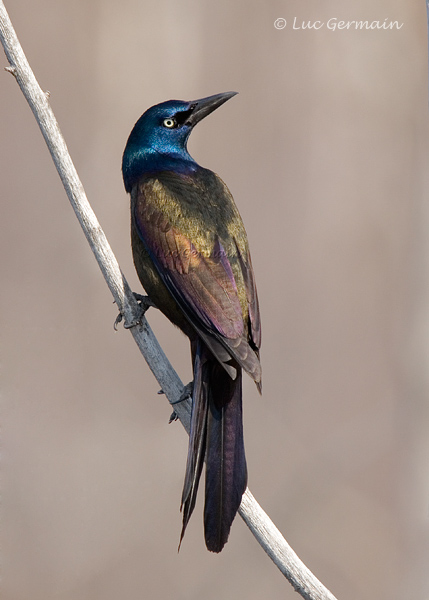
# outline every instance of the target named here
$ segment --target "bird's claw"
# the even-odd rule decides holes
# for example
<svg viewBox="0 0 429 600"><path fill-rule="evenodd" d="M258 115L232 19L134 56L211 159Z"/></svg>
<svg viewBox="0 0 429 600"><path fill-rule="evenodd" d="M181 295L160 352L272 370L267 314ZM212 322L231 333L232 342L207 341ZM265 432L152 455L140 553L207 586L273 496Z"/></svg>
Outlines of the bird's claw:
<svg viewBox="0 0 429 600"><path fill-rule="evenodd" d="M192 398L192 392L194 388L194 383L195 382L191 381L190 382L186 384L183 388L182 392L180 395L178 400L172 400L174 401L169 403L171 404L179 404L188 398Z"/></svg>
<svg viewBox="0 0 429 600"><path fill-rule="evenodd" d="M193 388L194 382L192 381L190 382L184 386L180 396L179 399L171 402L172 405L177 404L182 402L188 398L192 397Z"/></svg>
<svg viewBox="0 0 429 600"><path fill-rule="evenodd" d="M179 399L172 402L170 403L173 405L180 403L187 399L192 397L193 388L194 382L192 381L186 385L184 386L180 396ZM169 424L178 419L178 415L177 415L176 411L173 411L169 419ZM158 393L162 392L163 394L162 390Z"/></svg>
<svg viewBox="0 0 429 600"><path fill-rule="evenodd" d="M178 419L178 416L176 412L174 411L173 411L169 419L168 424L170 424Z"/></svg>
<svg viewBox="0 0 429 600"><path fill-rule="evenodd" d="M149 297L134 292L134 296L140 308L140 313L139 318L124 322L124 328L129 329L133 327L142 323L142 319L147 310L151 307L156 307L155 305ZM118 324L123 321L123 315L120 311L114 322L114 328L116 332Z"/></svg>
<svg viewBox="0 0 429 600"><path fill-rule="evenodd" d="M143 295L138 293L134 293L134 296L136 300L139 304L144 312L149 308L152 307L156 308L156 306L154 302L147 295Z"/></svg>

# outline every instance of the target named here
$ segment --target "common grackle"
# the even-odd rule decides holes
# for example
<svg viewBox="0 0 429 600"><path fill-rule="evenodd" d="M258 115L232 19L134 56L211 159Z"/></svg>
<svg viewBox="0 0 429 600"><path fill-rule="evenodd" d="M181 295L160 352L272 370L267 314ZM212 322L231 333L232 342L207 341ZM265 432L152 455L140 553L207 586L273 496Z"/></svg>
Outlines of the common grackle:
<svg viewBox="0 0 429 600"><path fill-rule="evenodd" d="M261 337L258 301L246 234L239 212L227 187L215 173L198 165L187 151L187 141L194 126L236 93L228 92L189 102L172 100L154 106L146 111L136 123L130 135L123 155L122 170L126 190L131 196L131 233L133 257L138 276L149 297L164 314L190 338L194 375L190 440L182 499L183 520L181 541L195 505L198 485L204 461L206 465L204 523L206 545L209 551L220 552L228 539L229 531L247 485L247 471L243 438L242 409L242 368L251 376L261 392L261 371L259 352Z"/></svg>

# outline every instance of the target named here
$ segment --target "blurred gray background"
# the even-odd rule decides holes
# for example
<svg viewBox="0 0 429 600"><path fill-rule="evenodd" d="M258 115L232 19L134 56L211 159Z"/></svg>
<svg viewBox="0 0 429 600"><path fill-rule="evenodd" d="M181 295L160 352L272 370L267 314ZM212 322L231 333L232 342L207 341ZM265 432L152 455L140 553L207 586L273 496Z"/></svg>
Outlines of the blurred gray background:
<svg viewBox="0 0 429 600"><path fill-rule="evenodd" d="M134 122L148 106L172 98L189 100L232 89L240 94L197 127L188 148L197 161L222 175L237 201L249 234L262 311L264 392L262 400L248 377L245 386L245 431L250 489L303 560L340 600L428 598L429 521L429 211L428 200L427 35L424 1L282 1L110 0L9 0L6 4L22 44L42 88L51 91L51 103L90 200L133 289L141 291L132 263L129 238L129 201L123 189L120 167L123 148ZM116 308L71 209L33 117L12 76L0 72L1 307L2 539L2 598L9 600L223 599L296 598L296 594L259 547L239 517L235 522L227 547L218 557L204 550L201 501L198 505L179 554L180 502L188 439L179 423L167 425L171 410L127 331L113 332ZM191 376L188 341L153 309L147 316L170 359L185 383ZM341 20L398 20L401 30L329 31L325 22L331 17ZM318 30L292 29L295 22L321 20L326 25ZM287 28L276 31L274 21L283 16Z"/></svg>

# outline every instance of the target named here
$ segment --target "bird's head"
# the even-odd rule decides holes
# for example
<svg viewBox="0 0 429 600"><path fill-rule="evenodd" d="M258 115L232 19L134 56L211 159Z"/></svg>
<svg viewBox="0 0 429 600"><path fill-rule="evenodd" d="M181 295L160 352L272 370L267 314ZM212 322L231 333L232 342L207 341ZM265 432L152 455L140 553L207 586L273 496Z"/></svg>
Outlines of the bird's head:
<svg viewBox="0 0 429 600"><path fill-rule="evenodd" d="M178 160L177 166L182 162L190 163L194 162L187 150L187 141L194 126L205 117L237 93L235 92L227 92L192 101L170 100L149 108L139 119L131 132L124 152L122 166L125 187L128 193L134 182L146 172L166 168L172 168L171 163Z"/></svg>

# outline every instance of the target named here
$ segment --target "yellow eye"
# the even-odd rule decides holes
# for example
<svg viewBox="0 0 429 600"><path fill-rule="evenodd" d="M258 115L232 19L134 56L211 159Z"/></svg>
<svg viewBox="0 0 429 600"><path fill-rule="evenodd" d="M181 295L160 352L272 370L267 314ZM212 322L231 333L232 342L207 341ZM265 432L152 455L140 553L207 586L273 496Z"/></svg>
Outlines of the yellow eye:
<svg viewBox="0 0 429 600"><path fill-rule="evenodd" d="M163 120L163 125L168 128L174 128L177 124L174 118L167 118Z"/></svg>

